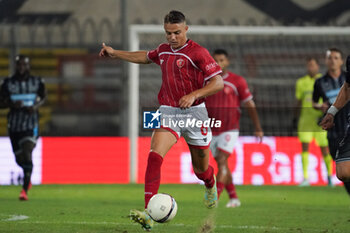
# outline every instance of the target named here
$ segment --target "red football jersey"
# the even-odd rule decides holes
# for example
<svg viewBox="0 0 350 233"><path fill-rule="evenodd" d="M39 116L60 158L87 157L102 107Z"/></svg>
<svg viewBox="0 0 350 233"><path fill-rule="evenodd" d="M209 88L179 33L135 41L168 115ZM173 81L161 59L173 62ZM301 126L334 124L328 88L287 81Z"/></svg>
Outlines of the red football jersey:
<svg viewBox="0 0 350 233"><path fill-rule="evenodd" d="M162 84L158 96L159 105L166 105L175 107L179 107L179 100L184 96L194 91L203 87L206 81L222 72L220 66L215 61L206 49L189 39L186 44L180 48L175 50L171 48L170 44L165 43L161 44L157 49L148 52L147 56L149 60L161 66L162 74ZM193 105L197 105L205 101L203 99L194 101Z"/></svg>
<svg viewBox="0 0 350 233"><path fill-rule="evenodd" d="M217 135L223 132L231 130L239 129L239 121L241 112L240 108L241 104L252 99L252 95L249 90L247 83L244 78L231 72L227 72L223 77L224 83L224 89L213 95L206 98L206 104L208 111L209 117L217 119L222 121L221 128L219 129L212 129L213 135Z"/></svg>

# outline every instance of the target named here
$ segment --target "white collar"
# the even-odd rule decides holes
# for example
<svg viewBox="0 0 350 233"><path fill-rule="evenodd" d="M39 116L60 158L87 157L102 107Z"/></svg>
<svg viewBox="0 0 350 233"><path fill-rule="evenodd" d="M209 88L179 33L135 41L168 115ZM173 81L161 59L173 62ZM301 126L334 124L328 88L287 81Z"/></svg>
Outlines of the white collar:
<svg viewBox="0 0 350 233"><path fill-rule="evenodd" d="M170 44L170 47L172 51L173 53L174 51L174 53L179 51L184 48L188 45L188 42L185 42L187 43L180 48L174 50L171 46Z"/></svg>

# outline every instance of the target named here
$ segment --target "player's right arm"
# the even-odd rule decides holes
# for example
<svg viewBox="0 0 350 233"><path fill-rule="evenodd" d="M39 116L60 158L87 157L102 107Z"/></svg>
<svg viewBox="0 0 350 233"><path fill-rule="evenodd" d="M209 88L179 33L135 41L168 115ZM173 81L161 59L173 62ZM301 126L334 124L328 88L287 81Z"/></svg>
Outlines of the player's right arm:
<svg viewBox="0 0 350 233"><path fill-rule="evenodd" d="M8 87L8 83L10 78L6 78L3 82L1 86L0 92L1 98L3 102L3 104L7 107L11 108L15 108L17 109L22 107L23 106L23 102L19 100L15 101L12 101L10 97L10 93Z"/></svg>
<svg viewBox="0 0 350 233"><path fill-rule="evenodd" d="M321 125L323 129L327 130L333 127L334 125L334 117L337 112L342 108L344 107L346 103L350 100L350 56L347 57L346 65L347 71L346 76L346 80L340 90L335 101L332 106L328 109L326 116L323 119L320 124Z"/></svg>
<svg viewBox="0 0 350 233"><path fill-rule="evenodd" d="M328 99L325 94L321 87L319 78L318 80L315 81L313 93L312 100L312 107L317 110L321 110L324 114L326 112L329 107ZM319 99L321 98L323 99L323 103L319 103Z"/></svg>
<svg viewBox="0 0 350 233"><path fill-rule="evenodd" d="M141 64L147 64L151 63L147 56L147 51L139 51L131 52L129 51L115 50L111 47L110 46L106 46L104 42L100 51L99 56L104 57L110 57L110 58L123 60L134 63Z"/></svg>

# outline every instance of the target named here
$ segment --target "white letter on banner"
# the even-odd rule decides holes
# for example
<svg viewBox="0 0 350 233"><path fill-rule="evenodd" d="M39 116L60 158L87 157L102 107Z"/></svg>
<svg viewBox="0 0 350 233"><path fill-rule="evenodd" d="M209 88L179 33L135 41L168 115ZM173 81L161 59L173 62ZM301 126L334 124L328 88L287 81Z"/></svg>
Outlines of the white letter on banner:
<svg viewBox="0 0 350 233"><path fill-rule="evenodd" d="M289 183L292 182L291 171L291 162L289 157L285 153L277 152L273 156L272 160L273 166L270 167L270 171L272 175L272 180L273 184Z"/></svg>

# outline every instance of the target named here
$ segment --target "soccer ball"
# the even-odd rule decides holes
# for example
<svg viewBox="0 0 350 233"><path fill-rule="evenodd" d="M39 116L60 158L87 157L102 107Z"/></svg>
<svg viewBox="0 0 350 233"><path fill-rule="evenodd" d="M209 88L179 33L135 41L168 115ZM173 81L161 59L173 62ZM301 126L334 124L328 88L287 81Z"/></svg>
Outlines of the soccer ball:
<svg viewBox="0 0 350 233"><path fill-rule="evenodd" d="M172 220L175 216L177 212L177 204L174 198L168 194L163 193L159 193L159 194L154 195L150 200L147 207L147 211L150 217L155 221L159 223L163 223Z"/></svg>

